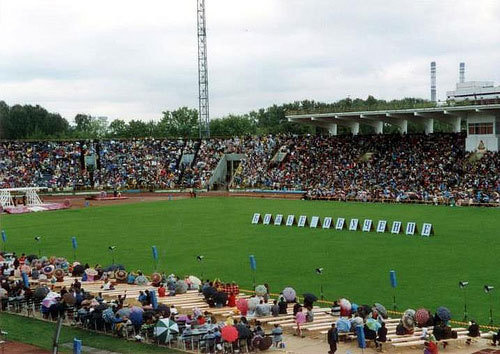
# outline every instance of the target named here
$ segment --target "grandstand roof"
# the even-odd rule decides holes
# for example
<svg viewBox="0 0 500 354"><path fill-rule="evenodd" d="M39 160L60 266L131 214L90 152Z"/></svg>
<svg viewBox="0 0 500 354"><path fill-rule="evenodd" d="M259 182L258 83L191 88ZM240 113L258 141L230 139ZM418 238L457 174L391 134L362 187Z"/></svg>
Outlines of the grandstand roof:
<svg viewBox="0 0 500 354"><path fill-rule="evenodd" d="M492 104L488 105L454 106L448 106L429 108L418 108L391 110L347 112L313 113L286 116L289 121L301 123L327 122L332 123L349 120L361 123L368 123L372 120L381 120L389 122L392 120L404 119L413 120L417 120L420 118L446 118L452 116L456 116L464 118L470 113L474 113L486 111L491 112L500 111L500 104Z"/></svg>

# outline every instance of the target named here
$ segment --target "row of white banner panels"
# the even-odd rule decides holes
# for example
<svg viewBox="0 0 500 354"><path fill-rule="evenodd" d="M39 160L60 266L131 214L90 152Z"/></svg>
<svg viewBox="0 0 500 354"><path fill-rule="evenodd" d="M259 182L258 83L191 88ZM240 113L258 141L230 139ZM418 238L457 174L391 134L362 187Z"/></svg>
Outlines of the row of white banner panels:
<svg viewBox="0 0 500 354"><path fill-rule="evenodd" d="M389 233L394 234L419 235L419 228L416 222L408 222L404 225L402 221L393 221L390 226L386 220L380 220L376 223L371 219L365 219L361 222L359 218L353 218L348 221L344 218L337 218L336 221L331 217L324 217L322 221L319 216L313 216L309 218L304 215L300 215L297 219L295 215L287 215L285 223L286 226L292 226L316 228L342 230L370 232L375 231L379 233L391 232ZM252 220L252 224L274 225L278 226L283 225L285 215L279 214L274 215L270 214L266 214L262 217L260 213L254 213ZM432 223L423 223L420 231L420 235L427 237L434 235L434 229Z"/></svg>

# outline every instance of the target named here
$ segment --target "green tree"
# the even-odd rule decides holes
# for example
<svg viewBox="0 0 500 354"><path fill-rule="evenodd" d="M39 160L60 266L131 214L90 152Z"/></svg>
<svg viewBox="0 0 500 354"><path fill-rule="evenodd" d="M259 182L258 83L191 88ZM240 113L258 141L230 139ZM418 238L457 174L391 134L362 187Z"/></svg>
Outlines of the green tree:
<svg viewBox="0 0 500 354"><path fill-rule="evenodd" d="M191 109L187 107L182 107L172 111L164 111L162 118L158 124L158 128L162 135L174 137L195 137L198 133L198 114L196 109Z"/></svg>

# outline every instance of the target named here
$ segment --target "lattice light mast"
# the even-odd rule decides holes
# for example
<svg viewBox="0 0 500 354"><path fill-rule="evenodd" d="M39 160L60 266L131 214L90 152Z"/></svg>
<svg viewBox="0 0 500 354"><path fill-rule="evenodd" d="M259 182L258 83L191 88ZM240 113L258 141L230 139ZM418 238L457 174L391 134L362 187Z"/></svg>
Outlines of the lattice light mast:
<svg viewBox="0 0 500 354"><path fill-rule="evenodd" d="M199 134L200 138L210 138L209 115L209 105L208 82L207 50L206 22L205 13L205 0L197 0L197 20L198 54L198 72L199 94Z"/></svg>

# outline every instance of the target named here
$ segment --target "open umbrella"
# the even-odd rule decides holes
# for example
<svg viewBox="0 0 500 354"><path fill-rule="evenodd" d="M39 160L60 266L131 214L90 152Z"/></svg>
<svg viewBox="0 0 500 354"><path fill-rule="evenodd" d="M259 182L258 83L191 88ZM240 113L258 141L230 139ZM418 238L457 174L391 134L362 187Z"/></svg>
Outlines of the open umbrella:
<svg viewBox="0 0 500 354"><path fill-rule="evenodd" d="M257 297L253 297L249 299L248 300L248 310L250 311L254 311L259 303L260 303L260 299Z"/></svg>
<svg viewBox="0 0 500 354"><path fill-rule="evenodd" d="M129 318L133 325L141 325L143 321L143 315L144 311L142 308L135 306L133 306L130 311L130 315Z"/></svg>
<svg viewBox="0 0 500 354"><path fill-rule="evenodd" d="M156 285L157 285L161 282L162 278L161 274L156 272L151 275L151 282Z"/></svg>
<svg viewBox="0 0 500 354"><path fill-rule="evenodd" d="M255 294L259 296L264 296L267 292L267 288L263 285L258 285L255 289Z"/></svg>
<svg viewBox="0 0 500 354"><path fill-rule="evenodd" d="M236 328L238 332L238 338L243 338L245 339L250 338L252 337L252 333L248 327L244 324L240 322L236 326Z"/></svg>
<svg viewBox="0 0 500 354"><path fill-rule="evenodd" d="M179 329L177 324L176 322L169 319L160 319L156 324L153 330L154 335L158 342L163 343L167 343L169 340L170 336L174 333L179 333Z"/></svg>
<svg viewBox="0 0 500 354"><path fill-rule="evenodd" d="M237 308L244 317L247 314L248 310L248 302L246 299L242 298L241 298L236 301L236 306Z"/></svg>
<svg viewBox="0 0 500 354"><path fill-rule="evenodd" d="M185 281L181 280L176 283L175 293L178 294L182 294L186 293L188 289L188 285Z"/></svg>
<svg viewBox="0 0 500 354"><path fill-rule="evenodd" d="M48 265L44 267L42 271L47 277L51 277L54 272L55 268L53 265Z"/></svg>
<svg viewBox="0 0 500 354"><path fill-rule="evenodd" d="M378 313L382 318L387 319L388 317L388 313L386 309L383 305L379 303L375 303L374 306L374 307Z"/></svg>
<svg viewBox="0 0 500 354"><path fill-rule="evenodd" d="M442 306L438 308L436 312L437 316L443 321L445 322L450 320L451 318L451 313L449 309L445 307Z"/></svg>
<svg viewBox="0 0 500 354"><path fill-rule="evenodd" d="M198 288L202 283L202 281L197 277L193 275L190 275L188 278L191 283L192 284L194 288Z"/></svg>
<svg viewBox="0 0 500 354"><path fill-rule="evenodd" d="M267 336L263 338L262 339L260 342L258 347L260 351L264 351L270 348L272 344L272 338Z"/></svg>
<svg viewBox="0 0 500 354"><path fill-rule="evenodd" d="M48 308L52 305L56 303L58 298L60 298L60 294L53 292L49 292L46 296L42 301L42 305Z"/></svg>
<svg viewBox="0 0 500 354"><path fill-rule="evenodd" d="M226 326L222 328L221 333L222 339L226 341L231 343L236 341L238 338L238 334L239 336L238 330L233 326Z"/></svg>
<svg viewBox="0 0 500 354"><path fill-rule="evenodd" d="M296 291L291 287L286 287L282 292L284 297L287 302L294 302L296 299Z"/></svg>
<svg viewBox="0 0 500 354"><path fill-rule="evenodd" d="M257 316L263 317L264 316L269 316L270 314L270 305L268 304L260 304L256 306L256 310L255 311Z"/></svg>
<svg viewBox="0 0 500 354"><path fill-rule="evenodd" d="M144 275L140 275L136 277L134 281L134 284L139 285L147 285L148 281L148 280Z"/></svg>
<svg viewBox="0 0 500 354"><path fill-rule="evenodd" d="M351 325L350 321L346 318L338 318L340 319L336 321L336 326L339 332L341 332L346 333L350 331Z"/></svg>
<svg viewBox="0 0 500 354"><path fill-rule="evenodd" d="M351 308L352 308L350 301L344 298L342 298L339 300L339 304L341 309L341 316L349 316L351 312Z"/></svg>
<svg viewBox="0 0 500 354"><path fill-rule="evenodd" d="M298 325L305 323L306 321L306 315L302 312L298 312L295 317L296 323L300 324Z"/></svg>
<svg viewBox="0 0 500 354"><path fill-rule="evenodd" d="M117 311L119 312L117 312L120 317L121 318L125 317L129 317L131 312L131 309L129 308L123 308L119 310Z"/></svg>
<svg viewBox="0 0 500 354"><path fill-rule="evenodd" d="M313 303L319 299L313 294L309 293L305 293L304 295L303 293L304 299L304 305L305 307L312 306Z"/></svg>
<svg viewBox="0 0 500 354"><path fill-rule="evenodd" d="M98 274L98 271L93 268L87 268L85 271L86 276L87 274L87 281L94 281L94 276L95 278Z"/></svg>
<svg viewBox="0 0 500 354"><path fill-rule="evenodd" d="M415 310L411 309L407 309L404 313L402 317L402 323L406 330L413 330L415 325Z"/></svg>
<svg viewBox="0 0 500 354"><path fill-rule="evenodd" d="M127 272L124 270L116 270L115 273L115 277L118 282L122 283L126 282L127 278Z"/></svg>
<svg viewBox="0 0 500 354"><path fill-rule="evenodd" d="M375 331L376 333L381 326L381 324L379 322L372 318L370 318L366 321L366 325L369 329Z"/></svg>
<svg viewBox="0 0 500 354"><path fill-rule="evenodd" d="M68 304L69 305L74 305L76 303L76 299L75 298L72 294L68 292L63 295L63 299L64 303Z"/></svg>
<svg viewBox="0 0 500 354"><path fill-rule="evenodd" d="M109 271L115 272L117 270L125 270L125 267L123 265L119 264L113 264L108 266L103 269L104 272L111 272Z"/></svg>
<svg viewBox="0 0 500 354"><path fill-rule="evenodd" d="M430 311L424 308L419 308L415 313L415 317L416 323L418 327L424 327L428 323L429 319L431 316Z"/></svg>
<svg viewBox="0 0 500 354"><path fill-rule="evenodd" d="M106 308L102 313L102 316L103 320L107 323L112 323L115 316L113 312L112 308L108 307L110 308Z"/></svg>
<svg viewBox="0 0 500 354"><path fill-rule="evenodd" d="M34 292L34 298L37 300L41 300L45 298L50 291L48 287L42 286L38 287L37 287Z"/></svg>
<svg viewBox="0 0 500 354"><path fill-rule="evenodd" d="M73 267L72 276L77 277L79 277L83 275L85 270L84 266L79 264Z"/></svg>

